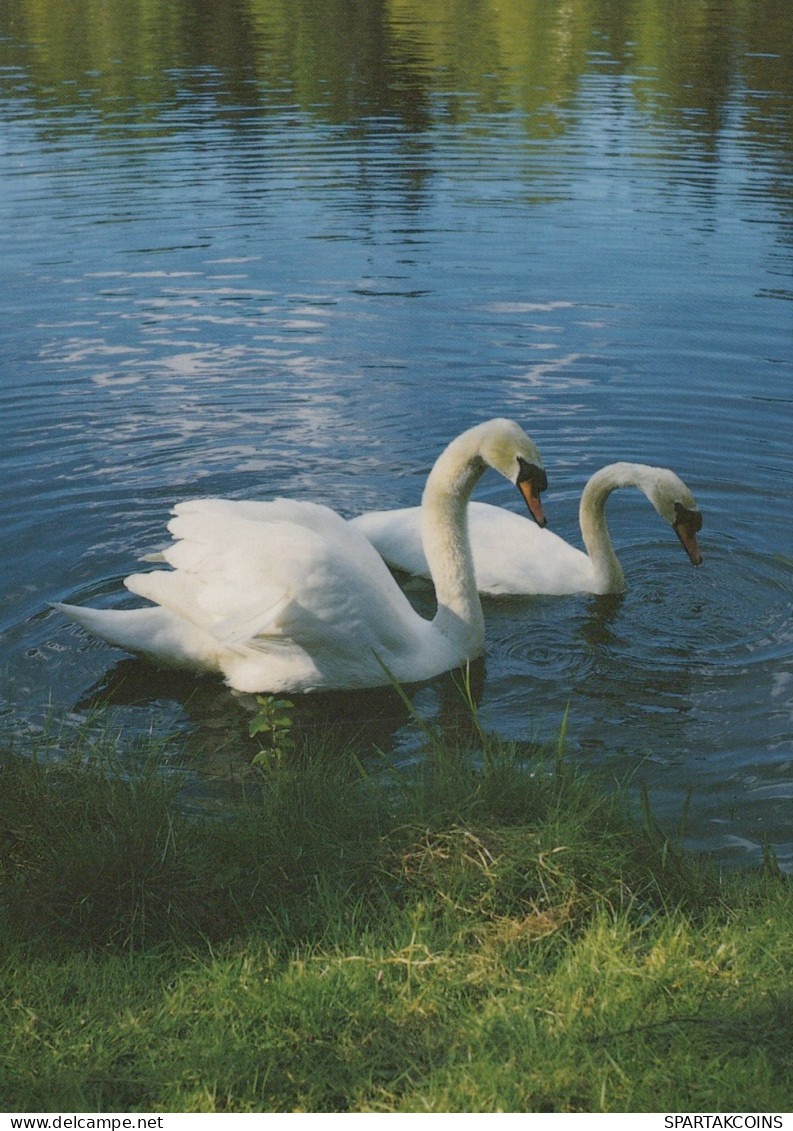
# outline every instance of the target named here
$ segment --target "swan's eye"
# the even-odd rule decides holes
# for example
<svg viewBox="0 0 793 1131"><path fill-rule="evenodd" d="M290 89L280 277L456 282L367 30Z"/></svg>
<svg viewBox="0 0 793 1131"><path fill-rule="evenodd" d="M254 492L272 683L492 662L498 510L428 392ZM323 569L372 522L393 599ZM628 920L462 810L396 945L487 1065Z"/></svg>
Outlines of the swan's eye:
<svg viewBox="0 0 793 1131"><path fill-rule="evenodd" d="M675 501L675 519L674 526L683 526L692 532L695 533L701 530L703 522L701 513L697 510L688 508Z"/></svg>
<svg viewBox="0 0 793 1131"><path fill-rule="evenodd" d="M548 482L545 470L541 467L526 460L521 457L517 457L519 466L519 470L516 482L518 484L529 482L537 493L547 490Z"/></svg>

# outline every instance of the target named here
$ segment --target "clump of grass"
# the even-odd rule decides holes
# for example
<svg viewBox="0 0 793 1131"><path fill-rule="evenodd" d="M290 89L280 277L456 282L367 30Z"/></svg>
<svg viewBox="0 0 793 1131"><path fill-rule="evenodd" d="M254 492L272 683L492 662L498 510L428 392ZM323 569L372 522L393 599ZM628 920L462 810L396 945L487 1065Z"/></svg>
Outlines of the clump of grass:
<svg viewBox="0 0 793 1131"><path fill-rule="evenodd" d="M5 754L0 765L0 828L3 842L0 858L0 907L17 932L26 936L135 947L159 938L162 919L171 918L176 931L184 930L190 917L185 912L195 897L197 854L184 832L184 822L174 801L179 784L163 774L156 747L128 753L123 769L113 747L82 734L74 737L68 757L54 761Z"/></svg>
<svg viewBox="0 0 793 1131"><path fill-rule="evenodd" d="M222 815L189 813L179 802L181 779L177 771L164 774L155 749L119 756L111 746L77 738L69 755L52 762L7 752L0 765L0 906L17 936L132 950L168 939L215 940L261 916L294 915L319 877L337 872L337 861L343 861L340 882L346 885L360 868L368 868L380 836L380 815L390 809L380 790L367 784L356 765L319 750L265 766L258 788L249 790L246 802Z"/></svg>
<svg viewBox="0 0 793 1131"><path fill-rule="evenodd" d="M9 1110L278 1111L631 1111L735 1109L784 1110L793 1080L793 1003L784 979L793 959L793 897L785 877L767 871L730 880L677 850L648 816L642 824L627 819L621 799L565 765L560 750L497 742L474 724L469 742L453 746L428 732L424 763L400 771L372 760L368 769L349 751L300 745L264 762L258 787L223 817L188 812L180 803L178 775L161 773L155 756L141 757L135 773L94 743L55 763L7 752L0 770L0 862L3 964L0 1021L7 1039L0 1063L0 1087Z"/></svg>
<svg viewBox="0 0 793 1131"><path fill-rule="evenodd" d="M0 827L3 831L0 901L19 936L134 949L168 939L216 940L261 919L290 936L313 940L329 920L329 907L335 902L341 915L350 901L375 908L419 895L429 909L471 907L474 919L537 916L566 923L600 899L620 904L625 884L619 870L631 858L631 898L657 899L660 852L626 820L615 797L587 789L561 765L550 773L537 749L511 744L492 748L483 762L480 751L434 743L424 764L409 771L367 772L354 753L315 746L287 751L264 765L258 786L248 790L245 802L222 816L189 814L179 805L179 773L163 775L155 753L140 754L133 773L128 752L122 765L112 748L80 748L56 762L7 755L0 769Z"/></svg>
<svg viewBox="0 0 793 1131"><path fill-rule="evenodd" d="M1 766L0 823L3 833L0 901L20 936L134 949L168 939L216 940L261 919L293 939L314 940L332 918L328 908L335 903L342 917L349 902L376 909L420 897L427 909L470 908L470 920L573 923L597 902L616 907L639 900L648 909L666 901L708 904L718 893L714 878L673 849L648 818L643 829L627 819L619 795L592 788L552 750L496 742L477 727L461 746L429 734L425 762L400 772L373 763L367 771L353 751L302 745L262 764L258 785L248 790L245 801L221 816L190 814L179 804L180 774L164 774L155 748L119 758L113 742L76 735L70 755L53 762L7 754Z"/></svg>

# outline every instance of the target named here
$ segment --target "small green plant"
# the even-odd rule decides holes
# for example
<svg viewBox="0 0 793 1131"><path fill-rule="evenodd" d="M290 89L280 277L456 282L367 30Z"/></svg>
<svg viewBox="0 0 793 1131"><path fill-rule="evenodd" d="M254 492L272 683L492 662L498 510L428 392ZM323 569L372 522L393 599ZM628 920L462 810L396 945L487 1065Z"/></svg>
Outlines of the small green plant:
<svg viewBox="0 0 793 1131"><path fill-rule="evenodd" d="M249 736L267 735L267 745L258 752L253 759L253 764L263 767L269 765L281 763L287 753L294 748L295 743L290 734L292 723L290 712L294 705L291 701L277 698L270 695L257 695L259 709L249 725Z"/></svg>

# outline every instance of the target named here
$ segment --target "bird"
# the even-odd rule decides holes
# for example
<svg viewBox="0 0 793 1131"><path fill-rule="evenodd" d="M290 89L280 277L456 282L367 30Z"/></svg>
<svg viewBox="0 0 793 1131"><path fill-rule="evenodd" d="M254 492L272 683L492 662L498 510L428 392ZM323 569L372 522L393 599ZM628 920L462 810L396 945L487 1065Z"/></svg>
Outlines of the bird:
<svg viewBox="0 0 793 1131"><path fill-rule="evenodd" d="M179 503L167 526L173 540L165 550L147 559L169 566L127 576L125 587L153 604L135 609L100 609L57 602L54 607L93 635L161 665L220 675L234 691L259 694L355 689L425 681L477 657L484 649L484 617L476 587L467 530L467 504L474 486L489 465L518 486L536 523L546 524L541 495L548 483L537 446L514 421L498 418L474 426L455 438L436 460L426 482L421 509L425 552L438 606L431 620L417 614L386 564L364 535L333 509L311 501L281 498L265 502L208 498Z"/></svg>
<svg viewBox="0 0 793 1131"><path fill-rule="evenodd" d="M671 469L638 463L616 462L601 468L590 477L580 499L579 522L586 553L549 530L527 521L524 517L505 508L475 501L469 505L469 525L477 589L485 595L567 595L583 592L598 594L621 593L625 588L625 577L613 547L605 516L605 503L613 490L634 485L642 491L675 531L694 565L700 565L703 559L696 539L703 520L690 489ZM348 520L354 528L365 535L391 567L419 576L429 576L420 533L419 507L369 512Z"/></svg>

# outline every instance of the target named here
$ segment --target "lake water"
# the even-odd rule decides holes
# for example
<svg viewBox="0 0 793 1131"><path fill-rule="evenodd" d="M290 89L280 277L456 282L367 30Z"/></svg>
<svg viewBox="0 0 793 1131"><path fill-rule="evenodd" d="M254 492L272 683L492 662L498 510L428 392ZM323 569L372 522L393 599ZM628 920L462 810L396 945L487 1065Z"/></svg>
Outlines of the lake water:
<svg viewBox="0 0 793 1131"><path fill-rule="evenodd" d="M681 6L626 0L396 0L358 4L343 0L156 0L137 6L118 0L7 0L0 9L0 364L3 567L0 577L0 673L11 726L39 725L46 713L80 718L99 693L125 728L186 736L195 747L229 743L245 725L231 698L210 682L169 678L87 637L47 606L53 600L115 605L139 556L161 545L169 506L190 496L313 498L350 516L365 509L416 504L433 458L465 426L499 414L517 418L541 448L551 484L544 500L551 528L578 545L577 500L590 473L621 458L672 466L690 485L704 514L702 568L693 570L669 529L637 491L619 491L608 504L610 525L629 585L625 596L487 601L487 646L479 691L483 725L510 738L553 738L569 703L568 756L648 786L654 812L671 828L687 805L688 842L734 864L757 862L766 843L793 870L793 7L770 0L712 0ZM416 756L417 728L372 695L300 703L301 720L360 719L394 760ZM419 691L416 704L431 718L455 714L441 683ZM516 492L490 473L476 497L519 509ZM419 607L431 609L431 591L410 585Z"/></svg>

